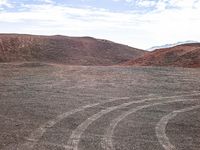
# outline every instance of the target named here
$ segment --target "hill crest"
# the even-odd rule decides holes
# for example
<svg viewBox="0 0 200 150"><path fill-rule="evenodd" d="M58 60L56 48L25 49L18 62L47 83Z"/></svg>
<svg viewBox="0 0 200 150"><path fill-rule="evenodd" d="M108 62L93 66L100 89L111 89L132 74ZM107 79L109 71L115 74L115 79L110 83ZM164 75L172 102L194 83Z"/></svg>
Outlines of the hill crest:
<svg viewBox="0 0 200 150"><path fill-rule="evenodd" d="M153 51L149 53L147 53L140 57L139 58L130 60L122 64L123 65L128 66L126 65L137 66L164 66L183 67L192 67L190 68L196 67L200 67L200 43L188 43L184 44L168 48L158 49Z"/></svg>
<svg viewBox="0 0 200 150"><path fill-rule="evenodd" d="M96 39L92 37L72 37L59 35L49 36L36 35L20 34L0 34L0 62L10 62L33 61L40 61L45 62L58 63L70 65L113 65L127 61L133 58L137 58L147 52L145 51L124 45L101 39Z"/></svg>

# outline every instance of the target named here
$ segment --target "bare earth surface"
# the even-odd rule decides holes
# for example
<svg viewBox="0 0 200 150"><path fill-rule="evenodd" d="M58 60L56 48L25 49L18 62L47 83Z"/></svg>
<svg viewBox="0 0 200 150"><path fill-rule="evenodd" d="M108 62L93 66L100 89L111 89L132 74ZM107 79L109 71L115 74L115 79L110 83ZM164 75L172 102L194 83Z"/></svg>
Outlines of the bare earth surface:
<svg viewBox="0 0 200 150"><path fill-rule="evenodd" d="M19 64L0 64L0 149L5 150L177 150L200 150L200 69L165 68L159 67L90 67L70 66L35 63L21 63Z"/></svg>

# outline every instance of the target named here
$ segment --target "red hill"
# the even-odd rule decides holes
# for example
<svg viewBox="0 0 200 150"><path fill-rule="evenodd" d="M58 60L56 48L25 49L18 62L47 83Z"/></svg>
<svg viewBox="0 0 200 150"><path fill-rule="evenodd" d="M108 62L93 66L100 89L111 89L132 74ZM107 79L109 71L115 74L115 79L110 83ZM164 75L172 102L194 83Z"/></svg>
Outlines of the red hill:
<svg viewBox="0 0 200 150"><path fill-rule="evenodd" d="M169 48L158 49L152 52L144 54L144 55L136 59L133 59L122 64L123 65L127 65L146 66L167 66L186 67L200 67L200 43L191 43L189 44L184 44Z"/></svg>
<svg viewBox="0 0 200 150"><path fill-rule="evenodd" d="M110 41L92 38L90 37L78 37L56 36L42 36L32 35L10 34L0 34L0 62L10 62L33 61L39 61L44 62L59 63L71 65L112 65L128 61L132 58L136 58L144 54L145 51L134 48L128 46L115 43Z"/></svg>

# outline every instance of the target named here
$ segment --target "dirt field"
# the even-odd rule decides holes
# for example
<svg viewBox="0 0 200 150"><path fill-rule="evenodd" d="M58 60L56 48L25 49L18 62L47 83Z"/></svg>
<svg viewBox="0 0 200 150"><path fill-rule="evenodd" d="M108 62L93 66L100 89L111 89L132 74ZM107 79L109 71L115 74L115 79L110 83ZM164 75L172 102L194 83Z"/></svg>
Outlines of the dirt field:
<svg viewBox="0 0 200 150"><path fill-rule="evenodd" d="M19 64L0 64L0 149L5 150L177 150L200 150L200 69L165 68L153 67L88 67L55 65L36 63L23 63Z"/></svg>

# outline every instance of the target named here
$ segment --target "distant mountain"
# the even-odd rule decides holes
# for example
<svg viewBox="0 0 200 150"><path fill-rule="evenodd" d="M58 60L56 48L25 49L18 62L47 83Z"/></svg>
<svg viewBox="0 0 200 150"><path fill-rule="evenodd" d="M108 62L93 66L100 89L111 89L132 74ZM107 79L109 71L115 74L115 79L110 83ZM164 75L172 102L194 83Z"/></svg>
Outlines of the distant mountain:
<svg viewBox="0 0 200 150"><path fill-rule="evenodd" d="M70 37L57 35L55 36L41 36L33 35L11 34L0 34L0 62L13 62L32 61L36 61L56 63L60 63L70 65L112 65L124 62L133 58L136 58L146 53L145 51L120 44L115 43L107 40L97 39L90 37Z"/></svg>
<svg viewBox="0 0 200 150"><path fill-rule="evenodd" d="M168 48L180 45L190 43L198 43L200 42L189 40L187 41L174 43L172 44L167 44L160 46L156 46L152 47L149 49L146 50L151 51L158 49L167 48Z"/></svg>
<svg viewBox="0 0 200 150"><path fill-rule="evenodd" d="M129 66L162 66L189 67L200 67L200 43L187 43L189 44L184 44L168 48L158 49L149 53L145 54L139 58L135 59L133 59L122 64L122 65Z"/></svg>

